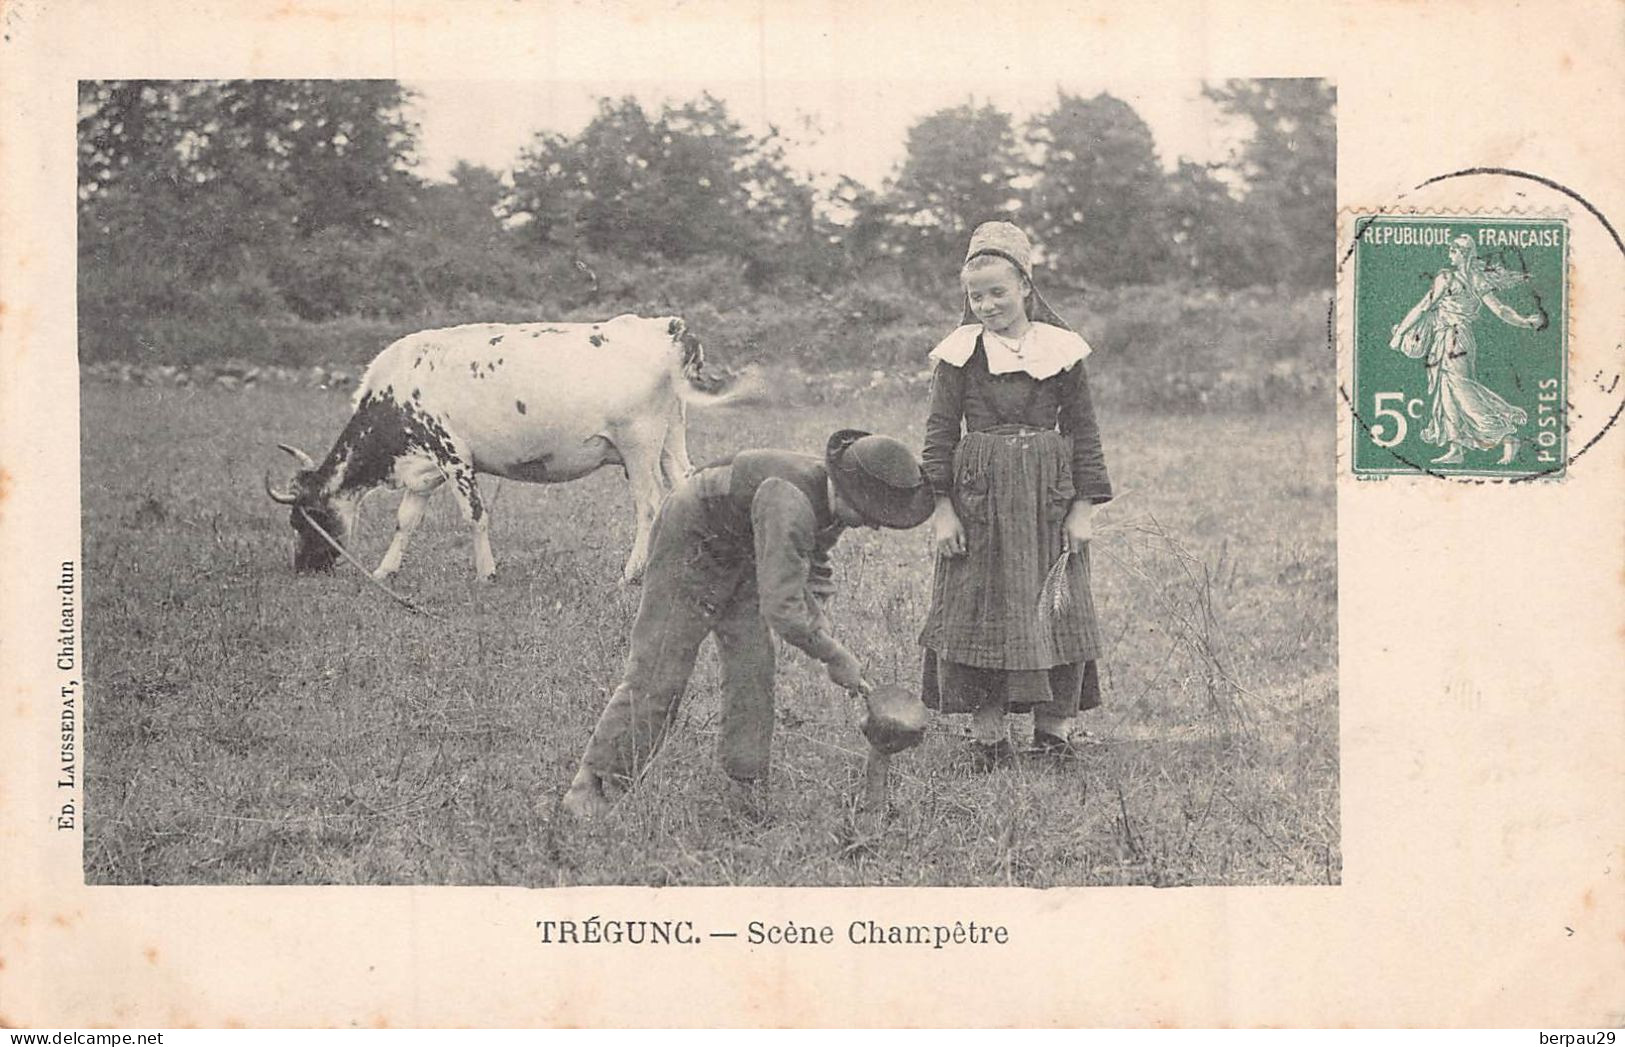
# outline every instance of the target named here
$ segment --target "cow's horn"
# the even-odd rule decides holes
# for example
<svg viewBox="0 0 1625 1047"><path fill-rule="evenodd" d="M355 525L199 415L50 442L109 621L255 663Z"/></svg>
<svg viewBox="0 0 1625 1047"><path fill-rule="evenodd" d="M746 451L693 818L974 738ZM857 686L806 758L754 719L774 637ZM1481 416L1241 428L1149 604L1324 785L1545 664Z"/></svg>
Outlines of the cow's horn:
<svg viewBox="0 0 1625 1047"><path fill-rule="evenodd" d="M314 469L317 465L310 456L301 450L286 443L279 443L278 447L296 459L304 469Z"/></svg>
<svg viewBox="0 0 1625 1047"><path fill-rule="evenodd" d="M279 504L290 505L296 501L296 496L290 491L280 491L274 488L272 484L269 470L267 470L264 479L266 492L272 500Z"/></svg>

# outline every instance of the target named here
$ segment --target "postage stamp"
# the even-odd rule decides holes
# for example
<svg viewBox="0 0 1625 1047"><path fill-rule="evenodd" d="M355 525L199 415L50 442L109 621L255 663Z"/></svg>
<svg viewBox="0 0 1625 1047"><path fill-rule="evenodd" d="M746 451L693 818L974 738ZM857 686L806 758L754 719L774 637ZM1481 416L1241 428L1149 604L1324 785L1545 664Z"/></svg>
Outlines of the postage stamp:
<svg viewBox="0 0 1625 1047"><path fill-rule="evenodd" d="M1353 258L1352 471L1366 477L1414 473L1505 478L1561 476L1568 458L1567 381L1568 225L1562 217L1501 217L1482 215L1371 214L1355 216Z"/></svg>

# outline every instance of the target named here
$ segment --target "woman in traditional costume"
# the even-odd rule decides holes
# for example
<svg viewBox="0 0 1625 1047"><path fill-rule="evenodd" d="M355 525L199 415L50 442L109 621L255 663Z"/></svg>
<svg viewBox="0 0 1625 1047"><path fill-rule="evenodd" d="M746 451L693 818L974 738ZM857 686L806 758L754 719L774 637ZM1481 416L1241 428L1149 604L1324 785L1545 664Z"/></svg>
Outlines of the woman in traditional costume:
<svg viewBox="0 0 1625 1047"><path fill-rule="evenodd" d="M943 712L971 712L973 767L987 769L1013 756L1005 714L1032 710L1034 749L1055 756L1077 756L1076 714L1099 703L1100 636L1091 594L1088 549L1095 506L1112 498L1083 361L1091 349L1044 301L1032 284L1031 242L1015 225L993 221L974 232L960 276L966 295L962 324L933 350L933 390L922 463L937 500L933 524L937 553L931 603L920 641L925 648L924 701Z"/></svg>

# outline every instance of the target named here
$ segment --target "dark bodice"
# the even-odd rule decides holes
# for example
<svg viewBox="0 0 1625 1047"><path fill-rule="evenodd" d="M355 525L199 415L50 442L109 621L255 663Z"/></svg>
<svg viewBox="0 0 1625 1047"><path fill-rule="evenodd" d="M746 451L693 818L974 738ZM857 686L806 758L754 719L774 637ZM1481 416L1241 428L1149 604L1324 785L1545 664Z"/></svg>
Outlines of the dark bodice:
<svg viewBox="0 0 1625 1047"><path fill-rule="evenodd" d="M927 422L923 466L936 494L946 494L952 489L954 452L964 432L981 432L1012 424L1038 429L1056 429L1072 440L1072 474L1078 498L1097 503L1109 501L1111 493L1083 361L1042 381L1022 372L992 376L980 338L975 349L962 368L940 361L934 370L932 404Z"/></svg>

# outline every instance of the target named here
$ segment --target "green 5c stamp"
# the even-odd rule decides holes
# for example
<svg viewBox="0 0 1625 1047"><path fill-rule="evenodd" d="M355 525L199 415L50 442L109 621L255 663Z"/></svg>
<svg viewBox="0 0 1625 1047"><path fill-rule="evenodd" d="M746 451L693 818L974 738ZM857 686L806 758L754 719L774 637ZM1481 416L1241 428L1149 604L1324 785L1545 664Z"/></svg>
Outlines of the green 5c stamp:
<svg viewBox="0 0 1625 1047"><path fill-rule="evenodd" d="M1564 219L1472 216L1372 215L1355 218L1353 321L1353 472L1365 476L1417 473L1511 478L1561 474L1567 461L1566 364L1568 228Z"/></svg>

